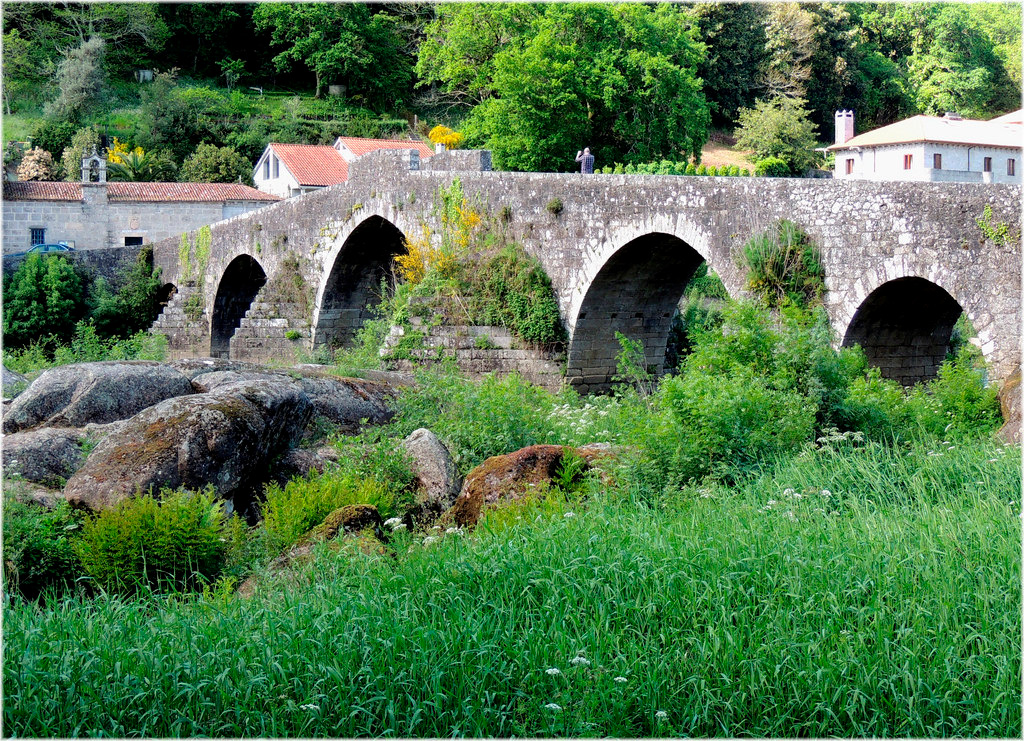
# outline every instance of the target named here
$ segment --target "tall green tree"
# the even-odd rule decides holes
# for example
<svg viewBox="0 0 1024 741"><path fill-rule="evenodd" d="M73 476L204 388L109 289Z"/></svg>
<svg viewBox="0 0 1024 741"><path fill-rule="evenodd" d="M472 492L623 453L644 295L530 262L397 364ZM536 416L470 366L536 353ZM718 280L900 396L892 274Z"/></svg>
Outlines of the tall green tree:
<svg viewBox="0 0 1024 741"><path fill-rule="evenodd" d="M84 281L65 258L58 256L44 256L31 253L9 279L5 281L4 293L3 330L5 345L20 347L52 335L62 342L68 342L74 333L74 325L86 312L86 294Z"/></svg>
<svg viewBox="0 0 1024 741"><path fill-rule="evenodd" d="M780 96L773 99L760 101L751 109L741 109L739 117L740 126L737 132L737 143L741 148L753 150L758 161L774 156L789 164L791 174L799 175L817 162L818 156L814 149L816 142L815 130L804 100Z"/></svg>
<svg viewBox="0 0 1024 741"><path fill-rule="evenodd" d="M219 147L209 144L200 144L194 153L184 161L178 178L183 182L232 183L239 182L248 185L253 185L251 162L241 155L232 147Z"/></svg>
<svg viewBox="0 0 1024 741"><path fill-rule="evenodd" d="M509 169L554 171L575 169L574 153L586 144L600 161L649 161L664 157L699 156L711 117L695 70L703 54L703 45L695 41L689 17L675 6L551 4L511 9L504 6L465 4L448 9L443 24L428 28L428 40L444 27L466 29L492 12L496 17L484 27L496 32L482 47L468 31L453 34L452 41L423 43L419 66L448 91L477 101L463 127L469 143L492 149L497 166ZM487 74L478 74L470 61L479 58Z"/></svg>
<svg viewBox="0 0 1024 741"><path fill-rule="evenodd" d="M698 38L706 45L707 55L698 67L698 75L703 80L705 96L712 107L712 120L716 125L731 127L736 118L739 108L753 105L760 91L760 71L766 62L766 5L758 3L734 3L700 2L692 6L691 13L696 24Z"/></svg>
<svg viewBox="0 0 1024 741"><path fill-rule="evenodd" d="M392 104L404 99L412 79L411 61L402 53L402 43L396 32L397 18L385 12L374 12L366 4L330 3L265 3L256 6L253 17L256 29L270 29L273 44L284 49L273 58L279 69L285 70L296 64L303 65L313 73L315 81L315 97L321 97L324 85L332 83L346 84L351 97L361 96L370 104L381 106Z"/></svg>

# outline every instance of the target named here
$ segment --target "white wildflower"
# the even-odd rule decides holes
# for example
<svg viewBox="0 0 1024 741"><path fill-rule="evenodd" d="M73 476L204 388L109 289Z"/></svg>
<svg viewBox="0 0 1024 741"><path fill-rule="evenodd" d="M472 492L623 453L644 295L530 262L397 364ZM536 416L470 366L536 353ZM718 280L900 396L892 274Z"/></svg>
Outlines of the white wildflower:
<svg viewBox="0 0 1024 741"><path fill-rule="evenodd" d="M450 527L445 530L446 535L447 534L453 534L461 532L459 527Z"/></svg>
<svg viewBox="0 0 1024 741"><path fill-rule="evenodd" d="M435 536L428 536L423 539L423 545L426 546L438 541L440 539Z"/></svg>
<svg viewBox="0 0 1024 741"><path fill-rule="evenodd" d="M827 499L831 497L832 496L832 492L830 490L826 489L822 489L820 493L822 497Z"/></svg>
<svg viewBox="0 0 1024 741"><path fill-rule="evenodd" d="M392 530L396 529L398 525L402 524L402 518L398 517L393 517L388 519L384 521L384 526Z"/></svg>
<svg viewBox="0 0 1024 741"><path fill-rule="evenodd" d="M581 656L575 656L570 662L571 665L578 666L590 666L590 662L585 657Z"/></svg>
<svg viewBox="0 0 1024 741"><path fill-rule="evenodd" d="M563 673L557 667L553 667L546 670L546 674L553 676L561 675Z"/></svg>
<svg viewBox="0 0 1024 741"><path fill-rule="evenodd" d="M660 710L655 713L655 718L659 720L666 720L668 717L667 711Z"/></svg>
<svg viewBox="0 0 1024 741"><path fill-rule="evenodd" d="M784 513L784 517L792 521L797 521L797 517L796 516L792 510L789 510Z"/></svg>
<svg viewBox="0 0 1024 741"><path fill-rule="evenodd" d="M407 527L405 523L398 523L400 524L394 526L392 529L395 533L396 532L402 531L407 529Z"/></svg>
<svg viewBox="0 0 1024 741"><path fill-rule="evenodd" d="M562 707L555 703L547 703L544 707L549 710L556 712L562 711Z"/></svg>
<svg viewBox="0 0 1024 741"><path fill-rule="evenodd" d="M767 503L767 507L771 507L777 504L777 500L773 499L769 499Z"/></svg>
<svg viewBox="0 0 1024 741"><path fill-rule="evenodd" d="M794 489L792 488L787 488L783 491L783 495L789 497L793 497L796 493Z"/></svg>
<svg viewBox="0 0 1024 741"><path fill-rule="evenodd" d="M318 710L320 709L320 706L315 704L304 704L300 705L300 709L309 711Z"/></svg>
<svg viewBox="0 0 1024 741"><path fill-rule="evenodd" d="M620 684L628 682L626 678L622 676L616 676L613 681Z"/></svg>
<svg viewBox="0 0 1024 741"><path fill-rule="evenodd" d="M566 519L575 517L575 513L570 511L564 514L564 518L566 518Z"/></svg>

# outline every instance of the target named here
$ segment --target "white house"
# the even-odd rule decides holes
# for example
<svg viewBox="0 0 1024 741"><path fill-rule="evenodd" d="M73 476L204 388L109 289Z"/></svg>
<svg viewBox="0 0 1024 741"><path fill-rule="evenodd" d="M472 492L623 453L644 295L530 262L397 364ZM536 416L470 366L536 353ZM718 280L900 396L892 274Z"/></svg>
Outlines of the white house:
<svg viewBox="0 0 1024 741"><path fill-rule="evenodd" d="M424 159L433 155L433 150L423 142L408 140L369 139L352 137L339 137L332 146L295 144L270 143L258 159L253 171L254 183L259 190L282 197L291 197L348 181L348 164L366 153L382 149L416 149Z"/></svg>
<svg viewBox="0 0 1024 741"><path fill-rule="evenodd" d="M836 142L825 150L835 153L834 177L881 181L912 181L998 183L1022 183L1022 112L1018 111L987 121L964 119L953 112L941 117L920 115L855 136L853 111L837 111L835 117Z"/></svg>

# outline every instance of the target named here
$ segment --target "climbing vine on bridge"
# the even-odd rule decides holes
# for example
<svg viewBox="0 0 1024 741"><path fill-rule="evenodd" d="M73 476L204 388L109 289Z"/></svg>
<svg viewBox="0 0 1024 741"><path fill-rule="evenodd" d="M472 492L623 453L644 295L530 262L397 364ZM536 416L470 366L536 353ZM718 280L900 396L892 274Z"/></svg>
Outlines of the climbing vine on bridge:
<svg viewBox="0 0 1024 741"><path fill-rule="evenodd" d="M825 292L824 273L818 248L796 224L787 220L781 220L768 230L751 238L744 246L739 259L740 265L748 271L747 288L764 300L769 307L777 308L787 301L803 306L808 306L819 301Z"/></svg>

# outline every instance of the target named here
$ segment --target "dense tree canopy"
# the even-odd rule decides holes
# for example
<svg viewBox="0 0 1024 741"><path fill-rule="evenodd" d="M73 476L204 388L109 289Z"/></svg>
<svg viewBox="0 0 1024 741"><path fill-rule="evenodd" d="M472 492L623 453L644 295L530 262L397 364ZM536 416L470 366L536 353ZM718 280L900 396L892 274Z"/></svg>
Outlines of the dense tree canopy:
<svg viewBox="0 0 1024 741"><path fill-rule="evenodd" d="M463 129L469 143L492 148L498 167L528 170L568 170L573 168L576 150L588 145L599 161L645 161L666 156L698 154L706 138L710 112L695 69L703 57L703 46L694 40L691 18L676 6L608 5L579 5L499 6L468 4L439 7L438 18L428 28L418 67L425 81L437 82L448 92L472 106Z"/></svg>
<svg viewBox="0 0 1024 741"><path fill-rule="evenodd" d="M465 134L464 145L492 148L497 166L515 169L570 170L576 150L590 145L598 165L697 157L712 125L729 131L740 123L740 113L783 98L799 101L809 123L827 140L835 109L854 109L859 133L918 113L939 114L951 109L975 119L1000 115L1021 105L1021 4L771 2L664 4L479 3L12 3L3 4L3 104L5 114L26 117L34 142L59 160L73 133L86 126L151 150L168 150L178 168L201 145L233 148L252 161L271 140L325 144L339 134L379 136L401 132L418 116L423 135L438 123ZM133 72L144 67L161 73L153 84L136 85ZM321 98L330 84L345 85L346 96Z"/></svg>

